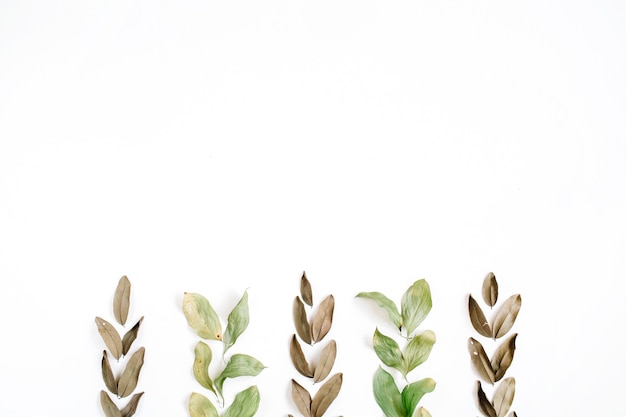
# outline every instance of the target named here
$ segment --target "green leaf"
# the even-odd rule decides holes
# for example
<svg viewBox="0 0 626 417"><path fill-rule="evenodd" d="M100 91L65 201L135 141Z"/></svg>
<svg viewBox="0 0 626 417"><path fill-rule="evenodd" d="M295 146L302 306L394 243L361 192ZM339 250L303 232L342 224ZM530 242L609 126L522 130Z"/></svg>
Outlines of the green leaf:
<svg viewBox="0 0 626 417"><path fill-rule="evenodd" d="M215 387L221 396L224 381L228 378L233 378L243 376L257 376L265 367L261 362L251 356L243 354L233 354L226 366L219 376L215 380Z"/></svg>
<svg viewBox="0 0 626 417"><path fill-rule="evenodd" d="M260 395L256 386L251 386L237 394L229 408L226 411L223 417L252 417L258 409L260 401Z"/></svg>
<svg viewBox="0 0 626 417"><path fill-rule="evenodd" d="M384 309L387 313L390 319L395 326L399 329L402 327L402 318L395 303L383 294L379 292L361 292L355 296L372 300L380 307Z"/></svg>
<svg viewBox="0 0 626 417"><path fill-rule="evenodd" d="M423 278L417 281L403 294L401 302L401 312L403 325L406 330L406 336L410 337L415 330L422 322L431 310L432 306L431 293L428 283Z"/></svg>
<svg viewBox="0 0 626 417"><path fill-rule="evenodd" d="M434 380L430 378L425 378L405 386L401 394L403 405L407 416L412 416L418 403L425 394L432 392L435 388L436 384Z"/></svg>
<svg viewBox="0 0 626 417"><path fill-rule="evenodd" d="M218 411L208 398L198 393L193 392L190 397L188 406L190 415L192 417L219 417Z"/></svg>
<svg viewBox="0 0 626 417"><path fill-rule="evenodd" d="M248 299L247 290L243 295L240 300L230 313L228 317L227 326L224 333L224 337L223 341L225 345L223 353L225 353L236 341L239 336L244 332L248 325L249 321Z"/></svg>
<svg viewBox="0 0 626 417"><path fill-rule="evenodd" d="M195 357L193 367L193 372L196 379L203 387L215 393L216 393L212 380L209 374L209 368L212 358L212 352L210 347L205 343L199 340L194 349L194 353Z"/></svg>
<svg viewBox="0 0 626 417"><path fill-rule="evenodd" d="M399 346L395 340L383 334L376 328L373 337L373 347L380 360L387 366L397 369L405 375L403 356Z"/></svg>
<svg viewBox="0 0 626 417"><path fill-rule="evenodd" d="M189 325L199 337L205 339L218 340L222 340L222 327L219 318L207 299L202 295L195 293L184 293L182 309Z"/></svg>
<svg viewBox="0 0 626 417"><path fill-rule="evenodd" d="M404 370L405 368L404 376L421 364L427 360L436 341L435 333L429 330L427 330L412 338L407 345L404 355Z"/></svg>
<svg viewBox="0 0 626 417"><path fill-rule="evenodd" d="M408 417L404 408L400 391L398 389L394 379L390 374L381 367L379 367L374 376L373 389L376 402L382 410L386 417Z"/></svg>

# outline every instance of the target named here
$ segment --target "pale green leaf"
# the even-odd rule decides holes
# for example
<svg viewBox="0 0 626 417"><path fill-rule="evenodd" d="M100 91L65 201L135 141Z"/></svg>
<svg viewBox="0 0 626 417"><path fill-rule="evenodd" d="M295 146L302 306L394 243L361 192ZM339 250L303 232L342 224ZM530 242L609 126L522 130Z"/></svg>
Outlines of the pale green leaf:
<svg viewBox="0 0 626 417"><path fill-rule="evenodd" d="M415 410L419 402L424 395L431 392L435 389L436 384L434 380L430 378L426 378L412 383L405 386L401 394L403 405L407 416L413 416Z"/></svg>
<svg viewBox="0 0 626 417"><path fill-rule="evenodd" d="M244 354L233 354L222 372L215 380L215 387L221 395L224 382L227 378L233 378L243 376L257 376L265 367L261 362L251 356Z"/></svg>
<svg viewBox="0 0 626 417"><path fill-rule="evenodd" d="M227 325L224 334L223 343L224 341L224 353L234 344L240 335L244 332L248 325L249 321L248 298L247 290L243 295L240 300L230 313L228 317Z"/></svg>
<svg viewBox="0 0 626 417"><path fill-rule="evenodd" d="M405 293L403 294L401 302L401 314L404 328L406 329L406 336L409 338L429 313L432 307L432 302L430 288L426 280L420 279L407 289Z"/></svg>
<svg viewBox="0 0 626 417"><path fill-rule="evenodd" d="M202 295L195 293L185 293L183 299L183 304L182 309L189 325L199 337L205 339L218 340L222 340L222 328L217 314L207 299Z"/></svg>
<svg viewBox="0 0 626 417"><path fill-rule="evenodd" d="M420 407L417 412L416 416L414 417L432 417L430 413L425 408L421 407Z"/></svg>
<svg viewBox="0 0 626 417"><path fill-rule="evenodd" d="M402 327L402 318L395 303L383 294L379 292L361 292L355 296L372 300L380 307L384 309L387 313L389 318L394 325L399 329Z"/></svg>
<svg viewBox="0 0 626 417"><path fill-rule="evenodd" d="M408 417L404 408L400 391L399 391L394 379L390 374L381 367L379 367L374 376L373 388L375 399L377 403L385 415L387 417Z"/></svg>
<svg viewBox="0 0 626 417"><path fill-rule="evenodd" d="M393 339L383 334L376 327L373 337L373 347L380 360L387 366L397 369L405 375L403 356L398 343Z"/></svg>
<svg viewBox="0 0 626 417"><path fill-rule="evenodd" d="M205 343L199 340L194 349L194 357L193 372L196 379L203 387L215 393L213 382L209 374L209 368L212 358L212 349Z"/></svg>
<svg viewBox="0 0 626 417"><path fill-rule="evenodd" d="M219 417L218 411L208 398L207 398L201 394L193 392L190 397L188 406L190 415L192 417Z"/></svg>
<svg viewBox="0 0 626 417"><path fill-rule="evenodd" d="M435 333L429 330L427 330L412 338L407 345L404 354L404 368L405 372L403 373L405 376L416 367L420 365L427 360L436 341Z"/></svg>
<svg viewBox="0 0 626 417"><path fill-rule="evenodd" d="M260 401L260 395L256 386L251 386L237 394L229 408L226 411L223 417L252 417L257 412Z"/></svg>

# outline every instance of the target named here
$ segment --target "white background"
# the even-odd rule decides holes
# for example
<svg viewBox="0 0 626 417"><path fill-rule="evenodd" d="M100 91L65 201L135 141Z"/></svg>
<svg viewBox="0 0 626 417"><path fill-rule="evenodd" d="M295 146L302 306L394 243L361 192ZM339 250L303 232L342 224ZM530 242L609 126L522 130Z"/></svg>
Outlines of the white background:
<svg viewBox="0 0 626 417"><path fill-rule="evenodd" d="M126 273L133 284L131 322L145 315L139 343L147 348L138 390L145 391L137 416L185 416L188 393L200 389L191 372L196 337L188 328L180 308L183 291L201 292L224 318L246 288L249 292L251 323L233 350L255 355L268 367L257 377L225 382L227 393L257 383L262 396L258 417L298 415L289 395L290 378L301 380L288 359L288 341L294 330L290 308L304 269L312 283L317 303L331 292L337 301L332 333L339 351L335 370L344 373L344 387L327 416L382 416L371 394L371 379L379 362L369 344L376 325L391 333L381 310L353 296L359 291L381 291L396 300L413 281L426 277L433 291L434 309L420 328L434 330L438 341L428 361L409 375L412 381L430 375L439 385L420 402L435 416L478 416L472 393L476 377L469 364L467 337L475 335L466 316L467 293L479 294L483 277L491 270L498 276L502 297L521 292L524 303L514 330L519 332L515 361L507 374L518 379L514 408L520 416L623 415L625 356L623 282L626 270L626 144L626 3L617 0L465 1L432 0L87 1L0 1L0 328L0 416L99 416L101 342L93 320L96 314L113 321L111 301L118 279Z"/></svg>

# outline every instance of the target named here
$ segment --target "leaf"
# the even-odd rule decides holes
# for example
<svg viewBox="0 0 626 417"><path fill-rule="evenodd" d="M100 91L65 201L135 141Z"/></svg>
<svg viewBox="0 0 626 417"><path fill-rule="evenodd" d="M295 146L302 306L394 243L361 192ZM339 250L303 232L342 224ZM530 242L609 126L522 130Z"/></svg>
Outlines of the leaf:
<svg viewBox="0 0 626 417"><path fill-rule="evenodd" d="M243 354L233 354L231 357L226 366L219 376L215 380L215 387L221 396L224 381L228 378L233 378L243 376L257 376L265 367L261 362L251 356Z"/></svg>
<svg viewBox="0 0 626 417"><path fill-rule="evenodd" d="M310 283L306 276L306 275L303 271L303 274L301 278L300 287L300 292L302 299L307 305L312 306L313 304L312 288Z"/></svg>
<svg viewBox="0 0 626 417"><path fill-rule="evenodd" d="M314 375L306 358L300 344L297 339L296 335L294 334L291 341L290 346L290 354L292 362L297 371L302 375L306 377L313 377Z"/></svg>
<svg viewBox="0 0 626 417"><path fill-rule="evenodd" d="M503 380L495 392L494 397L493 405L497 415L497 417L504 417L509 410L512 404L514 398L515 390L515 379L511 377Z"/></svg>
<svg viewBox="0 0 626 417"><path fill-rule="evenodd" d="M515 294L507 299L499 310L494 319L492 330L493 338L496 339L503 336L512 328L521 306L521 297L519 294Z"/></svg>
<svg viewBox="0 0 626 417"><path fill-rule="evenodd" d="M480 411L482 412L484 416L489 417L498 417L496 412L493 406L486 396L482 388L480 381L476 381L477 387L477 398L479 406Z"/></svg>
<svg viewBox="0 0 626 417"><path fill-rule="evenodd" d="M412 338L407 345L404 355L404 376L421 364L427 360L436 341L435 333L429 330L427 330Z"/></svg>
<svg viewBox="0 0 626 417"><path fill-rule="evenodd" d="M117 396L118 392L117 383L109 362L107 352L106 350L103 350L103 356L101 364L102 372L102 376L106 386L109 391Z"/></svg>
<svg viewBox="0 0 626 417"><path fill-rule="evenodd" d="M251 386L237 394L229 408L228 408L222 417L252 417L258 409L260 401L260 395L256 386Z"/></svg>
<svg viewBox="0 0 626 417"><path fill-rule="evenodd" d="M105 344L115 359L119 360L122 354L123 348L121 339L119 334L112 324L105 320L99 317L95 317L95 321L97 325L98 331L102 338Z"/></svg>
<svg viewBox="0 0 626 417"><path fill-rule="evenodd" d="M321 386L312 401L311 407L312 417L321 417L327 410L337 396L341 388L342 382L342 373L338 373L333 375L330 379Z"/></svg>
<svg viewBox="0 0 626 417"><path fill-rule="evenodd" d="M311 417L311 408L312 400L309 392L297 382L292 378L292 398L298 409L305 417Z"/></svg>
<svg viewBox="0 0 626 417"><path fill-rule="evenodd" d="M402 327L402 318L395 303L383 294L379 292L361 292L355 296L372 300L380 307L384 309L387 313L389 318L394 325L399 329Z"/></svg>
<svg viewBox="0 0 626 417"><path fill-rule="evenodd" d="M240 335L244 332L248 325L249 321L248 299L247 290L243 295L240 300L230 313L228 317L227 326L225 331L223 340L225 345L223 352L224 353L234 344Z"/></svg>
<svg viewBox="0 0 626 417"><path fill-rule="evenodd" d="M401 313L404 327L406 330L406 336L410 337L417 327L421 324L432 308L432 302L430 288L426 280L420 279L405 291L402 297L401 304Z"/></svg>
<svg viewBox="0 0 626 417"><path fill-rule="evenodd" d="M470 295L469 297L468 308L470 320L472 325L477 332L482 335L486 337L492 337L492 331L490 326L482 310L474 298Z"/></svg>
<svg viewBox="0 0 626 417"><path fill-rule="evenodd" d="M130 349L130 348L137 337L139 329L144 317L141 317L137 323L128 331L125 334L122 339L122 355L126 355Z"/></svg>
<svg viewBox="0 0 626 417"><path fill-rule="evenodd" d="M320 360L318 364L315 368L313 378L314 382L319 382L325 379L330 373L334 364L336 356L337 349L335 340L331 340L323 349L320 354Z"/></svg>
<svg viewBox="0 0 626 417"><path fill-rule="evenodd" d="M402 353L399 346L395 340L383 334L376 327L373 337L373 347L380 360L386 365L396 369L405 375L404 368L404 362Z"/></svg>
<svg viewBox="0 0 626 417"><path fill-rule="evenodd" d="M313 319L311 325L311 335L313 341L318 342L322 340L327 334L332 326L332 322L335 302L333 296L329 295L319 305L317 313Z"/></svg>
<svg viewBox="0 0 626 417"><path fill-rule="evenodd" d="M414 382L405 386L401 393L402 403L407 416L412 416L418 403L425 394L432 392L435 388L436 384L434 380L430 378L424 378L424 379Z"/></svg>
<svg viewBox="0 0 626 417"><path fill-rule="evenodd" d="M222 328L217 314L207 299L202 295L195 293L185 293L183 299L183 311L189 325L200 338L214 340L222 340Z"/></svg>
<svg viewBox="0 0 626 417"><path fill-rule="evenodd" d="M482 297L486 304L492 307L496 304L498 297L498 284L495 276L492 272L488 273L483 282L482 289Z"/></svg>
<svg viewBox="0 0 626 417"><path fill-rule="evenodd" d="M515 413L514 411L512 412L507 416L510 417L517 417L516 411Z"/></svg>
<svg viewBox="0 0 626 417"><path fill-rule="evenodd" d="M131 284L126 276L122 276L119 281L114 295L113 306L114 311L114 315L119 324L125 325L128 315L130 303L130 296Z"/></svg>
<svg viewBox="0 0 626 417"><path fill-rule="evenodd" d="M373 389L376 402L382 410L386 417L408 417L404 408L400 391L398 389L394 379L389 373L379 366L375 374L373 384Z"/></svg>
<svg viewBox="0 0 626 417"><path fill-rule="evenodd" d="M425 408L421 407L418 410L416 417L432 417L432 416Z"/></svg>
<svg viewBox="0 0 626 417"><path fill-rule="evenodd" d="M496 350L491 360L491 366L494 371L495 375L495 382L499 381L503 377L510 366L513 360L515 348L516 348L515 344L517 333L515 333L500 345Z"/></svg>
<svg viewBox="0 0 626 417"><path fill-rule="evenodd" d="M118 384L118 395L122 398L126 397L132 393L136 387L141 369L143 365L144 361L145 347L140 347L129 359L125 368L120 377Z"/></svg>
<svg viewBox="0 0 626 417"><path fill-rule="evenodd" d="M104 390L100 390L100 398L101 406L106 417L122 417L122 413L109 396Z"/></svg>
<svg viewBox="0 0 626 417"><path fill-rule="evenodd" d="M215 393L216 393L212 380L209 374L209 368L212 358L212 349L205 343L199 340L194 349L194 357L193 372L196 379L203 387Z"/></svg>
<svg viewBox="0 0 626 417"><path fill-rule="evenodd" d="M304 306L302 302L299 297L296 297L294 301L293 311L294 317L294 321L297 333L300 338L307 344L311 345L311 331Z"/></svg>
<svg viewBox="0 0 626 417"><path fill-rule="evenodd" d="M130 401L127 404L121 411L122 413L122 417L130 417L134 415L138 406L139 401L144 393L145 392L141 392L141 393L134 394Z"/></svg>
<svg viewBox="0 0 626 417"><path fill-rule="evenodd" d="M219 417L218 411L208 398L207 398L201 394L193 392L190 397L188 406L190 417Z"/></svg>
<svg viewBox="0 0 626 417"><path fill-rule="evenodd" d="M470 337L468 341L468 346L471 357L471 360L474 367L483 380L492 384L493 385L495 381L495 375L493 370L489 359L482 345L476 340Z"/></svg>

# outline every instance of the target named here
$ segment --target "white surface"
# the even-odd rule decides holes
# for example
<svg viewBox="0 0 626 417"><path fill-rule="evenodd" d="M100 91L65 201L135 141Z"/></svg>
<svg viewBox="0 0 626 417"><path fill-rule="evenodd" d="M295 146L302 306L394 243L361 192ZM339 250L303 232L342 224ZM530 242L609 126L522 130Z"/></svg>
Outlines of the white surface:
<svg viewBox="0 0 626 417"><path fill-rule="evenodd" d="M334 369L344 373L344 388L327 415L382 416L371 394L371 378L379 362L368 344L375 326L384 327L384 316L364 301L352 298L357 292L378 290L395 299L416 279L425 277L432 287L435 308L421 327L435 330L438 340L430 359L410 377L432 376L439 386L421 401L434 416L479 415L471 394L476 377L470 367L465 340L474 334L466 317L466 294L478 294L484 274L495 271L503 295L521 292L524 302L515 330L519 332L517 356L508 374L518 379L514 409L521 415L621 415L625 360L623 282L626 266L625 129L626 99L626 4L618 1L273 1L92 1L0 2L0 314L3 335L0 350L0 416L102 416L99 406L101 342L92 319L97 315L112 319L111 300L118 278L125 273L133 283L131 320L146 316L139 341L148 350L138 389L145 391L137 416L185 415L188 394L199 387L190 373L196 337L188 330L180 308L183 291L203 292L224 318L246 287L250 294L251 324L234 349L260 358L269 368L241 385L258 384L262 398L259 416L297 414L288 394L290 378L298 376L288 359L288 340L293 331L291 305L301 272L306 269L318 300L332 292L337 304L333 331L340 355Z"/></svg>

